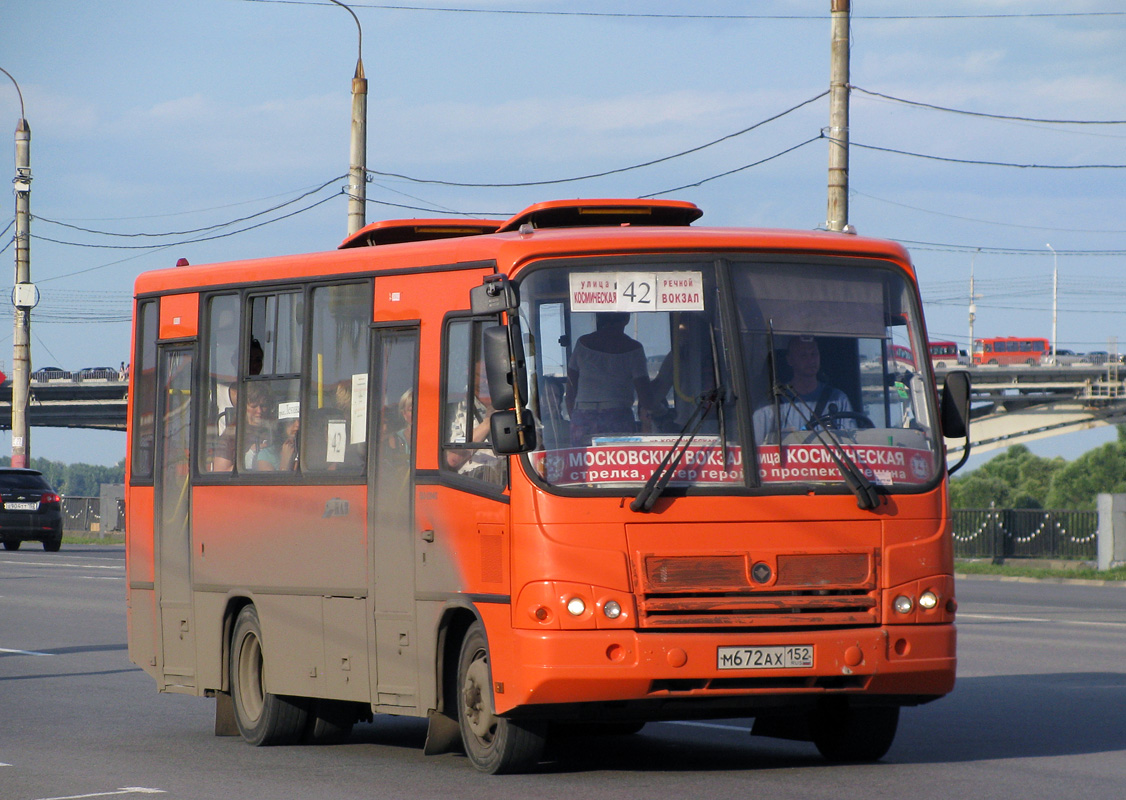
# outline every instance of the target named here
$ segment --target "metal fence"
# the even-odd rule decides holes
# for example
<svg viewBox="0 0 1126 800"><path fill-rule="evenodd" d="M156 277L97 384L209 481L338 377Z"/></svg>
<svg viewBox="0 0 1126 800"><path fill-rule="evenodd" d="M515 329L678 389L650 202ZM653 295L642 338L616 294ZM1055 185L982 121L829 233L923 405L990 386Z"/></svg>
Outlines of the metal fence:
<svg viewBox="0 0 1126 800"><path fill-rule="evenodd" d="M61 506L64 531L96 533L103 536L111 533L124 531L124 498L115 498L107 513L103 514L102 499L95 497L63 497Z"/></svg>
<svg viewBox="0 0 1126 800"><path fill-rule="evenodd" d="M953 512L954 546L955 556L961 558L1040 558L1094 560L1098 557L1098 538L1099 516L1097 511L1071 511L1028 509L990 509L958 509Z"/></svg>

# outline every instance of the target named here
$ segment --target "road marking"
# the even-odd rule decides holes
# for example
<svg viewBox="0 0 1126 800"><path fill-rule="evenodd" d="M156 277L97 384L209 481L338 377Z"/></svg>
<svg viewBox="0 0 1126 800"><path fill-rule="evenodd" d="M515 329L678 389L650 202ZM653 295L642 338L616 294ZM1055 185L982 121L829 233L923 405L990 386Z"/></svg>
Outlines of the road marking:
<svg viewBox="0 0 1126 800"><path fill-rule="evenodd" d="M123 795L128 794L147 794L166 793L166 790L143 787L125 787L112 791L77 795L61 797L43 798L38 798L35 800L81 800L85 798L92 798Z"/></svg>
<svg viewBox="0 0 1126 800"><path fill-rule="evenodd" d="M38 656L49 656L55 654L42 652L0 648L0 653L6 653L19 655Z"/></svg>
<svg viewBox="0 0 1126 800"><path fill-rule="evenodd" d="M1100 626L1121 627L1126 626L1126 622L1100 621L1092 621L1027 617L1017 617L997 615L957 613L958 618L964 618L999 621L1014 622L1045 623L1053 623L1073 625Z"/></svg>
<svg viewBox="0 0 1126 800"><path fill-rule="evenodd" d="M749 728L740 726L688 721L669 721L665 724L715 729L739 731L742 732L750 732Z"/></svg>
<svg viewBox="0 0 1126 800"><path fill-rule="evenodd" d="M87 564L63 562L64 561L41 562L27 561L12 559L3 559L0 563L9 564L19 566L57 566L82 569L124 570L124 565L109 565Z"/></svg>

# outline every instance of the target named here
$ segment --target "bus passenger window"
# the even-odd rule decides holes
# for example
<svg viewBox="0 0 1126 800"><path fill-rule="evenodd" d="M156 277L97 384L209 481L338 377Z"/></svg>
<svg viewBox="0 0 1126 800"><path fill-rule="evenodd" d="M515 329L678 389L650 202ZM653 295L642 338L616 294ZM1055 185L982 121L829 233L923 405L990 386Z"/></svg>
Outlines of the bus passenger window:
<svg viewBox="0 0 1126 800"><path fill-rule="evenodd" d="M368 401L367 386L370 326L372 314L371 284L362 283L315 287L311 294L311 341L310 368L304 388L299 436L301 469L307 473L344 473L358 476L364 473L367 454Z"/></svg>
<svg viewBox="0 0 1126 800"><path fill-rule="evenodd" d="M495 319L483 320L458 319L449 323L446 335L446 383L443 394L444 432L440 466L443 471L498 486L507 485L507 459L496 455L489 444L490 420L493 410L484 368L482 331L487 326L496 324Z"/></svg>
<svg viewBox="0 0 1126 800"><path fill-rule="evenodd" d="M229 428L233 435L236 410L238 369L238 351L240 331L239 297L234 294L211 296L206 300L204 339L206 416L202 434L204 438L203 446L199 448L199 468L201 472L232 471L233 460L217 454L227 444L222 441Z"/></svg>

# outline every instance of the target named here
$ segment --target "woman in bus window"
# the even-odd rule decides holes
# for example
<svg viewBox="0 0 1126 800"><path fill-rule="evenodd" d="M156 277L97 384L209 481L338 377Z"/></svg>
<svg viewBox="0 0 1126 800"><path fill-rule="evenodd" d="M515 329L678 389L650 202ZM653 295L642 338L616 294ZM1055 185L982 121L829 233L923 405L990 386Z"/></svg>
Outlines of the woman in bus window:
<svg viewBox="0 0 1126 800"><path fill-rule="evenodd" d="M579 338L568 363L567 403L571 421L570 436L572 446L588 446L593 437L602 434L636 433L637 425L632 408L635 394L641 407L662 414L653 401L644 346L624 332L631 315L621 312L597 312L596 316L596 330Z"/></svg>

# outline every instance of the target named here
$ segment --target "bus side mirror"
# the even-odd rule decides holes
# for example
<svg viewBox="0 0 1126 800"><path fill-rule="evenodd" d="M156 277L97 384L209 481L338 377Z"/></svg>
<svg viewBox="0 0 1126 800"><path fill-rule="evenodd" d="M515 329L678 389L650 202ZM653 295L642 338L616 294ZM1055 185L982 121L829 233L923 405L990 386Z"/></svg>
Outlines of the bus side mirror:
<svg viewBox="0 0 1126 800"><path fill-rule="evenodd" d="M947 438L964 438L968 436L970 421L970 374L966 371L960 370L948 373L944 381L941 408L941 423L943 436Z"/></svg>
<svg viewBox="0 0 1126 800"><path fill-rule="evenodd" d="M490 438L494 451L499 455L506 455L522 453L534 449L536 442L535 430L534 425L522 425L517 418L517 413L515 409L495 411L490 418ZM522 409L521 419L526 420L531 420L531 413L526 409Z"/></svg>
<svg viewBox="0 0 1126 800"><path fill-rule="evenodd" d="M960 460L946 471L951 475L959 470L966 462L970 453L969 426L970 422L970 376L967 371L959 370L947 374L943 387L940 413L942 432L945 438L965 438L965 443Z"/></svg>

